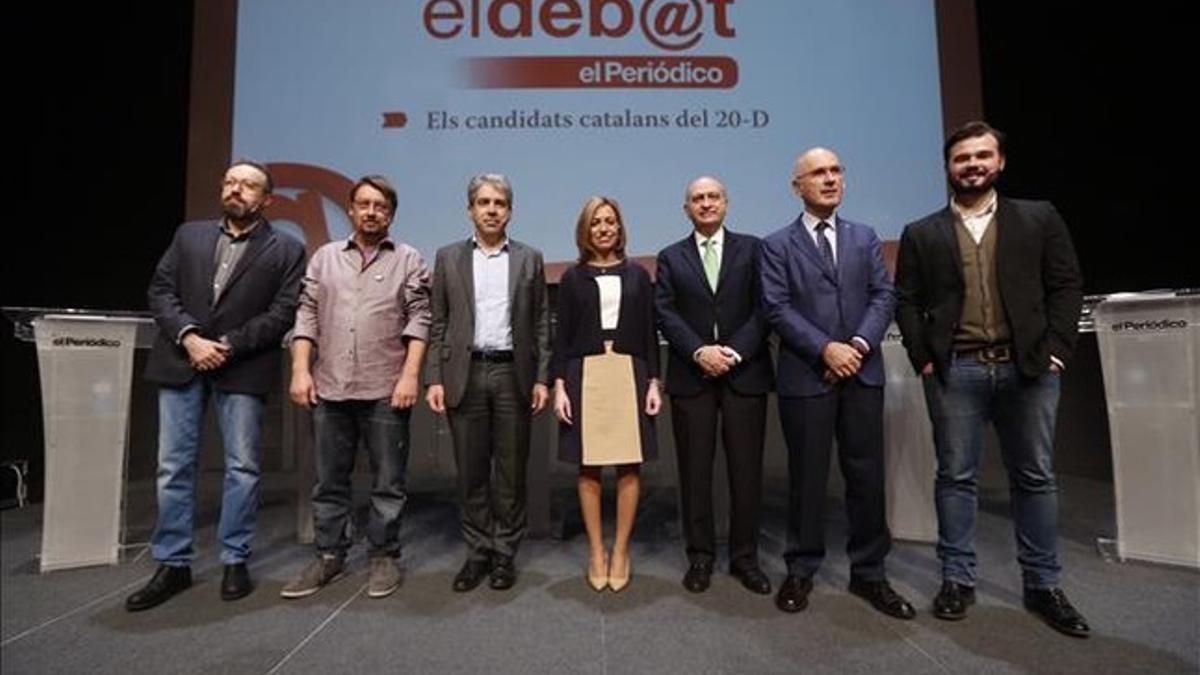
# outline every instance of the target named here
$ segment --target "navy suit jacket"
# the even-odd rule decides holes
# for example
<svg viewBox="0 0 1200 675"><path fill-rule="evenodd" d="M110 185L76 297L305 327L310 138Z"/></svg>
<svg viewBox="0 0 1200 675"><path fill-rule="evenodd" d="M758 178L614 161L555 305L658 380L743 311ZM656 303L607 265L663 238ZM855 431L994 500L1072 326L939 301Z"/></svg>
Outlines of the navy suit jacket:
<svg viewBox="0 0 1200 675"><path fill-rule="evenodd" d="M703 392L705 376L693 359L694 352L702 346L716 343L729 346L743 359L723 377L734 391L747 395L766 394L773 386L772 362L767 344L769 329L760 307L759 250L760 240L753 236L734 233L726 229L716 292L709 287L693 234L665 248L658 254L655 300L659 329L670 345L665 388L671 395L686 396ZM713 336L713 325L717 326L717 337Z"/></svg>
<svg viewBox="0 0 1200 675"><path fill-rule="evenodd" d="M169 386L183 386L199 374L188 362L186 350L176 342L180 331L192 324L200 336L215 340L225 337L231 348L231 358L221 367L205 374L216 389L230 393L267 394L280 372L279 353L283 338L293 324L305 263L304 245L298 240L275 229L264 219L250 235L243 252L218 301L213 304L213 284L217 238L221 236L218 221L189 222L180 226L155 270L148 289L148 302L159 330L145 369L145 378Z"/></svg>
<svg viewBox="0 0 1200 675"><path fill-rule="evenodd" d="M884 264L880 240L872 228L837 217L836 222L836 273L828 267L800 218L766 238L762 245L761 276L763 308L767 321L779 336L778 392L782 396L812 396L829 392L832 388L823 378L826 368L821 354L830 341L848 342L852 336L860 336L868 342L870 349L857 376L862 384L881 387L885 380L881 354L881 341L891 321L896 302L894 289Z"/></svg>

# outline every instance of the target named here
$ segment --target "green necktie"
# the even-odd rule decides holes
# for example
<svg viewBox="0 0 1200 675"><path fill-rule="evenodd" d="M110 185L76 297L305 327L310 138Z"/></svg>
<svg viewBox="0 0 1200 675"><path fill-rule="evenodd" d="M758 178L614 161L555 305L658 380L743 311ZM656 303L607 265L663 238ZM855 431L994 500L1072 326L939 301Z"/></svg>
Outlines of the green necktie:
<svg viewBox="0 0 1200 675"><path fill-rule="evenodd" d="M704 269L710 288L715 292L717 286L719 270L719 262L716 247L716 242L711 238L702 241L704 249L703 263Z"/></svg>

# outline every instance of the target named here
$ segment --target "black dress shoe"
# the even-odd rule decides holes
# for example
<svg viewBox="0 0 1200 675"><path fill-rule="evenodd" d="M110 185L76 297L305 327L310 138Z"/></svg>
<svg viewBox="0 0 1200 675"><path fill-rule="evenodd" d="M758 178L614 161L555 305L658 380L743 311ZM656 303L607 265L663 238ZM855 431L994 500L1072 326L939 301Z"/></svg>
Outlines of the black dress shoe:
<svg viewBox="0 0 1200 675"><path fill-rule="evenodd" d="M710 586L710 582L713 569L713 565L711 561L700 561L691 563L682 581L684 588L693 593L698 593L706 591Z"/></svg>
<svg viewBox="0 0 1200 675"><path fill-rule="evenodd" d="M880 612L893 617L906 620L913 619L916 613L912 605L895 591L886 580L872 581L860 580L852 578L849 585L849 592L868 601L874 608Z"/></svg>
<svg viewBox="0 0 1200 675"><path fill-rule="evenodd" d="M801 577L794 575L788 575L781 586L775 600L776 606L782 611L790 613L800 612L808 606L808 597L813 587L811 577Z"/></svg>
<svg viewBox="0 0 1200 675"><path fill-rule="evenodd" d="M453 580L453 590L457 592L466 592L474 589L486 578L491 568L490 560L468 559L464 564Z"/></svg>
<svg viewBox="0 0 1200 675"><path fill-rule="evenodd" d="M950 581L944 581L940 590L933 602L933 613L937 618L945 620L960 620L966 617L967 607L975 603L975 591L973 587Z"/></svg>
<svg viewBox="0 0 1200 675"><path fill-rule="evenodd" d="M237 600L250 594L254 589L245 563L237 563L235 564L225 565L220 590L221 599L227 601Z"/></svg>
<svg viewBox="0 0 1200 675"><path fill-rule="evenodd" d="M763 573L759 567L755 566L736 566L732 567L730 572L732 576L739 580L746 589L756 594L769 595L772 590L770 582L767 576Z"/></svg>
<svg viewBox="0 0 1200 675"><path fill-rule="evenodd" d="M490 574L489 585L493 590L507 590L513 587L516 582L516 572L512 559L506 558L496 560L492 567Z"/></svg>
<svg viewBox="0 0 1200 675"><path fill-rule="evenodd" d="M1024 604L1027 609L1041 617L1051 627L1067 635L1075 637L1088 637L1090 633L1090 627L1084 618L1071 604L1061 589L1056 588L1044 589L1038 589L1026 588L1024 592Z"/></svg>
<svg viewBox="0 0 1200 675"><path fill-rule="evenodd" d="M161 604L173 596L191 586L191 576L190 567L185 566L179 567L160 565L151 580L143 587L128 597L126 601L126 609L132 612L146 610Z"/></svg>

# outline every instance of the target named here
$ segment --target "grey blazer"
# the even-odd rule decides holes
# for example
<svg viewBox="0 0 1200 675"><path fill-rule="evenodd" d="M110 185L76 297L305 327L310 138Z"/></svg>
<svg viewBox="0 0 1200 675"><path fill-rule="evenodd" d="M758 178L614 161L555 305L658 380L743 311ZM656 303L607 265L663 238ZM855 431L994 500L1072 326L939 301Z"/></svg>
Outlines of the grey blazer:
<svg viewBox="0 0 1200 675"><path fill-rule="evenodd" d="M426 371L426 384L443 385L445 392L445 403L448 408L455 408L462 400L468 379L475 325L475 300L472 262L473 244L470 239L442 247L436 254L432 286L432 315ZM547 384L550 354L547 295L542 252L509 238L508 242L510 311L512 324L514 360L519 395L528 402L534 383Z"/></svg>

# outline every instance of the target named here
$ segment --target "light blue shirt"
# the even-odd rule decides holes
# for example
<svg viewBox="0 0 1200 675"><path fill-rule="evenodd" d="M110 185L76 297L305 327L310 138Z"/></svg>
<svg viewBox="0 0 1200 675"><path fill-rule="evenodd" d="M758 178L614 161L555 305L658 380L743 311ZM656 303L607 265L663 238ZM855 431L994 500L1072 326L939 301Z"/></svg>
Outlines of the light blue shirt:
<svg viewBox="0 0 1200 675"><path fill-rule="evenodd" d="M475 319L473 348L477 350L509 350L513 349L511 314L508 285L509 273L509 246L506 238L498 250L490 253L484 251L473 236L473 249L472 260L475 303Z"/></svg>

